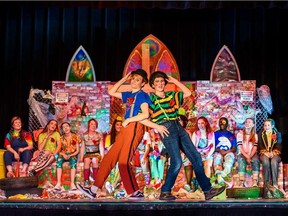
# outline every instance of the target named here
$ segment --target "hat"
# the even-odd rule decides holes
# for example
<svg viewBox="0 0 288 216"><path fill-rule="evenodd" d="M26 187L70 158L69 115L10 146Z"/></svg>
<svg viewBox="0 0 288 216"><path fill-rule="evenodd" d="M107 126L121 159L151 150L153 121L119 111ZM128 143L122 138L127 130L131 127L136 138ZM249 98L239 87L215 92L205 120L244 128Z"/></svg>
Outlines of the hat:
<svg viewBox="0 0 288 216"><path fill-rule="evenodd" d="M131 75L137 74L143 77L143 78L146 84L147 82L148 84L148 79L146 71L142 69L138 69L136 70L131 72Z"/></svg>
<svg viewBox="0 0 288 216"><path fill-rule="evenodd" d="M154 74L153 72L149 79L149 85L153 88L152 86L154 82L155 79L159 77L160 77L164 78L165 84L166 85L168 83L167 78L168 80L168 76L163 72L159 71L155 71Z"/></svg>

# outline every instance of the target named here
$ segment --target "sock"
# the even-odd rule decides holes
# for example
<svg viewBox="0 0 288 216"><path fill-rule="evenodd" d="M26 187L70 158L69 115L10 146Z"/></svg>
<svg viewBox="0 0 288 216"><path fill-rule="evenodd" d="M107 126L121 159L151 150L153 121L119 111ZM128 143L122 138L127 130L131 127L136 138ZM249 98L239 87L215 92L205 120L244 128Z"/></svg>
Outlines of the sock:
<svg viewBox="0 0 288 216"><path fill-rule="evenodd" d="M88 181L89 179L90 173L90 169L88 168L89 169L84 169L84 181Z"/></svg>

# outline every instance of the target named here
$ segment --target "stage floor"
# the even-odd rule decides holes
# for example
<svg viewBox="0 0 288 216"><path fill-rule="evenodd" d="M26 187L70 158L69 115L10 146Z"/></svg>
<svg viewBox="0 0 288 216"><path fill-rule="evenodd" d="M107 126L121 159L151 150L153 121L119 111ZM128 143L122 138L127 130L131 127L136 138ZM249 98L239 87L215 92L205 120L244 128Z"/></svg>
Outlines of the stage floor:
<svg viewBox="0 0 288 216"><path fill-rule="evenodd" d="M178 199L174 201L147 200L137 201L131 201L127 199L115 200L117 199L99 199L89 200L85 199L81 200L50 200L37 200L33 199L29 200L12 200L6 199L4 200L0 200L0 215L18 216L27 215L27 216L38 215L44 216L45 215L85 215L93 213L101 215L131 215L135 216L146 215L171 215L175 216L186 215L222 215L244 216L251 215L263 216L266 215L283 215L283 216L288 214L288 199L237 199L217 200L203 201L205 200Z"/></svg>

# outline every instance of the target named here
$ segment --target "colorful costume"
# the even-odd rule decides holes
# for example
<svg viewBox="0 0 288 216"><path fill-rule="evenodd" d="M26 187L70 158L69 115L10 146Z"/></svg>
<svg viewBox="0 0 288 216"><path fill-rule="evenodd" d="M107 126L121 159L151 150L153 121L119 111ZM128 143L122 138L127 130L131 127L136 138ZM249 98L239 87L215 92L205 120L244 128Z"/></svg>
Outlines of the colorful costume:
<svg viewBox="0 0 288 216"><path fill-rule="evenodd" d="M150 97L152 103L149 109L151 121L164 126L169 130L169 136L162 137L162 141L164 145L167 150L170 157L170 165L167 174L165 182L161 189L161 193L164 194L170 193L172 188L174 185L178 174L182 166L182 160L180 152L181 149L190 161L191 161L199 183L203 191L208 191L212 188L209 180L206 176L204 172L201 156L193 144L189 135L178 121L178 109L183 103L183 92L165 92L165 97L163 98L158 96L154 94L151 94Z"/></svg>
<svg viewBox="0 0 288 216"><path fill-rule="evenodd" d="M274 184L272 185L278 187L278 176L279 164L281 161L281 156L280 156L282 148L282 138L281 133L276 130L277 129L272 129L272 132L270 133L267 131L263 130L259 132L258 136L259 142L258 147L258 151L260 156L260 160L262 164L263 167L264 183L267 183ZM273 153L273 157L270 158L265 155L267 153Z"/></svg>
<svg viewBox="0 0 288 216"><path fill-rule="evenodd" d="M18 132L7 133L5 138L4 147L6 149L9 144L13 150L14 149L17 153L19 148L24 148L28 146L28 145L33 146L33 143L31 134L29 132L21 130L23 131L21 132L24 139L21 139L20 133ZM26 150L20 153L19 152L20 157L20 161L24 163L29 165L30 162L32 157L32 151L30 150ZM9 165L13 166L12 165L12 162L16 160L13 153L9 151L5 151L4 156L4 161L6 166Z"/></svg>
<svg viewBox="0 0 288 216"><path fill-rule="evenodd" d="M162 181L164 176L164 172L165 164L167 160L166 155L164 155L164 153L163 149L165 148L163 144L160 139L159 135L158 134L156 135L155 133L154 144L153 142L154 145L151 152L150 153L149 160L150 162L151 176L155 181L155 183L154 188L155 186L157 190L162 184Z"/></svg>
<svg viewBox="0 0 288 216"><path fill-rule="evenodd" d="M83 142L84 147L85 145L85 152L84 159L87 158L98 158L99 160L99 162L102 158L100 154L100 150L99 145L101 140L103 140L103 135L97 131L95 135L91 136L87 133L89 132L84 132L86 133L82 134L81 139ZM88 169L84 169L84 182L87 182L88 184L90 173L90 168ZM95 181L95 179L98 173L99 168L97 167L98 168L93 168L93 177Z"/></svg>
<svg viewBox="0 0 288 216"><path fill-rule="evenodd" d="M214 156L214 168L215 174L220 173L222 177L224 177L231 173L235 160L235 155L232 151L223 156L220 152L215 151ZM237 146L236 139L235 135L229 131L223 131L217 130L219 131L214 132L215 140L215 147L221 150L225 150L226 151L232 149L234 146L235 150Z"/></svg>
<svg viewBox="0 0 288 216"><path fill-rule="evenodd" d="M208 178L210 178L211 171L213 162L213 156L215 149L215 143L214 132L209 133L206 137L202 137L199 129L192 134L192 141L195 146L197 150L200 154L204 165L204 171Z"/></svg>
<svg viewBox="0 0 288 216"><path fill-rule="evenodd" d="M253 140L249 139L250 135L251 134L245 135L249 137L243 137L245 136L242 130L237 134L237 144L238 152L237 156L238 166L238 171L240 182L245 180L245 177L247 165L247 160L245 156L240 152L239 147L242 146L243 151L250 156L253 148L258 146L258 142L253 142L251 141ZM255 153L251 159L253 185L257 187L258 182L260 167L260 162L257 153Z"/></svg>
<svg viewBox="0 0 288 216"><path fill-rule="evenodd" d="M37 163L34 168L34 169L29 171L29 175L32 176L34 175L41 170L42 170L51 164L57 157L58 156L53 154L56 150L57 146L57 142L60 138L60 136L59 132L55 131L49 136L49 139L47 139L44 147L43 150L39 151L39 154L37 158ZM42 143L47 136L47 132L43 132L39 134L38 142L41 143ZM49 151L51 154L49 155L45 154L45 151Z"/></svg>
<svg viewBox="0 0 288 216"><path fill-rule="evenodd" d="M127 127L122 127L119 133L116 137L115 142L110 149L103 159L97 176L94 183L98 188L102 188L104 183L108 176L110 172L118 162L119 169L122 181L126 190L128 194L130 194L140 189L139 188L134 175L131 163L130 162L132 161L135 151L142 139L144 134L144 125L138 122L132 122L127 125ZM122 92L122 101L126 104L126 108L125 119L137 115L141 109L140 107L142 103L147 103L148 105L151 103L148 94L143 91L144 90L140 90L134 93L130 92Z"/></svg>
<svg viewBox="0 0 288 216"><path fill-rule="evenodd" d="M71 135L70 142L67 141L64 134L60 139L61 143L61 148L60 153L63 153L67 155L73 154L77 150L76 145L80 145L78 144L81 143L81 140L76 134L72 133ZM77 161L78 160L77 156L73 156L69 158L69 161L71 169L76 169ZM67 161L59 154L59 155L56 162L56 167L58 168L62 168L63 162Z"/></svg>
<svg viewBox="0 0 288 216"><path fill-rule="evenodd" d="M151 140L149 132L145 131L144 135L142 140L138 146L135 152L134 159L134 163L135 167L141 167L142 169L143 175L144 173L145 183L147 185L149 185L150 181L150 172L149 167L148 152L146 151L150 151L150 148ZM142 162L144 155L145 157L145 152L147 155L147 161Z"/></svg>

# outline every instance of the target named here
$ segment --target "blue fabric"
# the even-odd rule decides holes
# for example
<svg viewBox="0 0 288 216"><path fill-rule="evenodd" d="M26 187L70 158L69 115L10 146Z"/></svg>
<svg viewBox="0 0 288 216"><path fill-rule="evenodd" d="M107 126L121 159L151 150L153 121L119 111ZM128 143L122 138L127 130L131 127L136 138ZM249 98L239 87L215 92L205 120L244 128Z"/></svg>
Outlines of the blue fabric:
<svg viewBox="0 0 288 216"><path fill-rule="evenodd" d="M226 151L232 149L233 147L237 148L237 144L235 135L229 131L221 131L219 130L214 133L215 139L215 147Z"/></svg>
<svg viewBox="0 0 288 216"><path fill-rule="evenodd" d="M141 105L142 103L146 103L148 104L148 108L151 103L150 99L148 94L141 90L137 91L139 92L133 92L135 93L129 92L122 92L122 100L126 105L126 112L124 118L126 119L130 117L130 112L132 104L134 103L134 110L133 111L132 117L137 115L140 111L141 113ZM134 102L135 98L136 95L136 101Z"/></svg>
<svg viewBox="0 0 288 216"><path fill-rule="evenodd" d="M203 191L210 191L211 187L210 181L205 174L204 171L202 160L200 153L197 151L188 134L180 124L178 120L174 120L170 121L162 122L162 125L166 126L170 133L168 137L166 136L163 138L161 137L163 143L170 157L170 165L168 169L164 185L162 187L162 192L170 192L175 183L177 177L182 165L182 160L180 150L185 154L192 164L198 181Z"/></svg>
<svg viewBox="0 0 288 216"><path fill-rule="evenodd" d="M281 161L281 157L277 155L276 154L273 158L269 158L265 155L261 155L260 157L260 161L261 161L263 167L264 183L269 183L275 185L273 186L278 185L278 178L279 164Z"/></svg>
<svg viewBox="0 0 288 216"><path fill-rule="evenodd" d="M17 153L19 148L24 148L28 146L27 142L24 140L16 139L12 139L11 142L11 146ZM31 160L32 156L32 151L30 150L26 150L20 153L20 161L26 164L29 164ZM7 150L4 154L4 161L6 166L8 165L12 165L12 162L18 161L15 158L13 153ZM8 133L7 135L8 137L8 134L10 139L10 135Z"/></svg>

